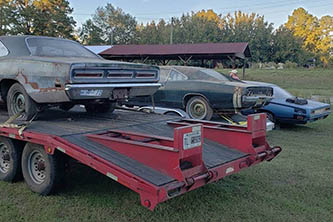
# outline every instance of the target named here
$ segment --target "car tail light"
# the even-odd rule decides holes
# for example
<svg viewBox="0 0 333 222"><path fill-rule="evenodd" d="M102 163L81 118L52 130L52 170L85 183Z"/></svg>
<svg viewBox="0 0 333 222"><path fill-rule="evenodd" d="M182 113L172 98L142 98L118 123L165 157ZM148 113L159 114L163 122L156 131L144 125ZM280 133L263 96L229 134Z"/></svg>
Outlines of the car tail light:
<svg viewBox="0 0 333 222"><path fill-rule="evenodd" d="M296 115L295 116L297 120L304 120L305 117L304 116Z"/></svg>
<svg viewBox="0 0 333 222"><path fill-rule="evenodd" d="M132 78L134 74L133 71L119 70L110 70L109 72L108 70L107 78Z"/></svg>
<svg viewBox="0 0 333 222"><path fill-rule="evenodd" d="M104 72L102 71L98 71L90 70L92 71L86 70L77 70L79 71L74 71L74 78L102 78L104 74Z"/></svg>
<svg viewBox="0 0 333 222"><path fill-rule="evenodd" d="M136 78L155 78L156 74L155 72L143 71L138 71L136 74Z"/></svg>

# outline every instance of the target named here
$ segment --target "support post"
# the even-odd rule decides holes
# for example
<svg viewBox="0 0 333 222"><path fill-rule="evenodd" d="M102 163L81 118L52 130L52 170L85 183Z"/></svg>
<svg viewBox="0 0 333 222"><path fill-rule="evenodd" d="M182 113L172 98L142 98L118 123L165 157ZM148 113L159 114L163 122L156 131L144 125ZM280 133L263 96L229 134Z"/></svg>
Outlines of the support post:
<svg viewBox="0 0 333 222"><path fill-rule="evenodd" d="M245 80L245 71L247 62L246 59L243 59L243 68L242 79Z"/></svg>

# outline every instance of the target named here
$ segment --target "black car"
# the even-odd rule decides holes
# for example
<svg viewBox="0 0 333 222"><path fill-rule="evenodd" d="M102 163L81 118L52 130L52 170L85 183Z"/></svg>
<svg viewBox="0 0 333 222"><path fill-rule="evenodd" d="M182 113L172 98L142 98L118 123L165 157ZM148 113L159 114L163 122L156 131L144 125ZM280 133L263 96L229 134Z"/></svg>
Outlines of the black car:
<svg viewBox="0 0 333 222"><path fill-rule="evenodd" d="M260 107L266 104L270 101L272 94L272 88L265 86L259 86L245 83L241 81L230 78L211 69L197 67L179 66L160 66L160 82L162 85L153 97L137 97L129 100L127 105L133 106L134 105L141 106L152 105L152 98L156 106L178 108L184 109L188 113L191 118L210 120L214 112L219 113L228 113L238 111L245 108L254 107Z"/></svg>

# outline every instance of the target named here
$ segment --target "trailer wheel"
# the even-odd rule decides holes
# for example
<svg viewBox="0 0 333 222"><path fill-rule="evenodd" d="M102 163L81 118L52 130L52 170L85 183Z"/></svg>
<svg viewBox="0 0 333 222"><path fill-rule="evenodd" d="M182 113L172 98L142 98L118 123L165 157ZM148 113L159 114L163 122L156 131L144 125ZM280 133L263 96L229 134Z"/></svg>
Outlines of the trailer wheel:
<svg viewBox="0 0 333 222"><path fill-rule="evenodd" d="M19 118L19 119L24 120L29 120L38 112L37 108L37 104L32 100L25 90L23 86L18 83L14 83L10 88L7 95L7 107L9 116L11 116L21 112L23 112L23 113Z"/></svg>
<svg viewBox="0 0 333 222"><path fill-rule="evenodd" d="M12 182L19 178L21 174L21 166L20 162L22 151L19 147L15 146L12 140L2 137L0 137L0 180L10 182Z"/></svg>
<svg viewBox="0 0 333 222"><path fill-rule="evenodd" d="M101 103L89 103L85 104L85 108L87 112L92 114L101 113L113 112L115 108L115 102L105 102Z"/></svg>
<svg viewBox="0 0 333 222"><path fill-rule="evenodd" d="M186 112L188 113L190 117L194 119L205 120L209 120L212 118L213 114L213 110L210 106L208 102L203 97L199 96L195 96L191 98L190 99L186 105Z"/></svg>
<svg viewBox="0 0 333 222"><path fill-rule="evenodd" d="M58 153L54 153L54 155L50 155L45 152L43 146L37 144L27 143L23 151L22 158L22 170L25 181L29 188L33 191L42 195L47 195L53 192L63 177L64 171L64 165L61 159L61 157Z"/></svg>

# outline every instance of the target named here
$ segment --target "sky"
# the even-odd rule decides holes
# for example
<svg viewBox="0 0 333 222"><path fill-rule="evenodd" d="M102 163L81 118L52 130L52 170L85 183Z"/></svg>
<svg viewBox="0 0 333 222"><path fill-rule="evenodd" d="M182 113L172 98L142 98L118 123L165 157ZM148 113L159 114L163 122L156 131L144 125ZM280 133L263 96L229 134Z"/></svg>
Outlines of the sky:
<svg viewBox="0 0 333 222"><path fill-rule="evenodd" d="M144 24L153 20L157 21L163 18L168 21L173 17L178 17L185 13L193 11L195 12L204 9L213 9L218 14L226 15L228 13L232 13L237 10L249 13L254 12L260 15L264 15L266 21L273 23L276 28L285 23L294 9L301 7L305 8L308 12L320 18L321 17L327 15L333 16L333 0L251 0L178 0L174 1L170 0L89 0L69 0L70 4L74 9L73 16L78 26L79 26L92 16L98 6L104 6L108 3L120 8L125 12L130 14L135 17L139 23L144 23Z"/></svg>

